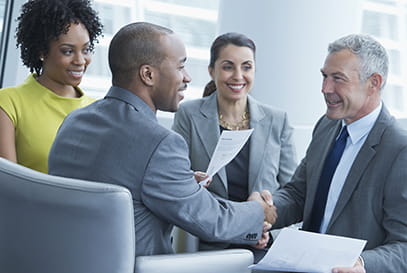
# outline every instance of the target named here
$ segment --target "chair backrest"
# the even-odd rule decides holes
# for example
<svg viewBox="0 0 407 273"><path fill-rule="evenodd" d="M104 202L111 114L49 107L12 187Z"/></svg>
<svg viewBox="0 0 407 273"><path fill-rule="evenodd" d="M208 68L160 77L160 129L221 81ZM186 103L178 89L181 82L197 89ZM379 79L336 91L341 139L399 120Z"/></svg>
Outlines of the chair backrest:
<svg viewBox="0 0 407 273"><path fill-rule="evenodd" d="M230 250L209 251L205 251L193 253L163 255L145 256L140 256L136 258L136 272L139 273L217 273L249 273L252 271L247 267L253 263L253 254L249 250L241 249L228 249Z"/></svg>
<svg viewBox="0 0 407 273"><path fill-rule="evenodd" d="M0 158L0 271L10 273L83 273L133 273L135 256L134 219L131 193L125 188L120 186L59 177L40 173Z"/></svg>

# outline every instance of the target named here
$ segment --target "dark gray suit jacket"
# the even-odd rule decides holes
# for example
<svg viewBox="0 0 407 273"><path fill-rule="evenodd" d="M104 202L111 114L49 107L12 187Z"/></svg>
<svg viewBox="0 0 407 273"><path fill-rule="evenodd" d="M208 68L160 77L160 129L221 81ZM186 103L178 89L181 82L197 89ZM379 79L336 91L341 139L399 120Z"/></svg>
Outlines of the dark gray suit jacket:
<svg viewBox="0 0 407 273"><path fill-rule="evenodd" d="M190 168L186 143L181 136L159 125L154 112L140 98L128 91L117 87L112 87L105 98L90 105L72 112L64 121L59 130L49 156L49 173L56 175L117 184L127 187L131 192L133 197L136 240L136 256L169 253L173 252L171 244L171 231L174 224L205 240L228 241L236 243L253 244L260 239L264 217L262 207L256 201L240 203L216 200L206 189L198 185Z"/></svg>
<svg viewBox="0 0 407 273"><path fill-rule="evenodd" d="M327 233L337 235L363 239L368 241L362 255L367 273L400 272L407 272L407 135L390 115L384 105L381 113L354 161L341 192L327 229ZM304 227L308 226L314 197L325 158L341 126L341 121L333 121L324 116L320 120L314 129L312 139L305 156L295 173L291 182L274 194L274 202L278 209L278 218L276 224L272 227L279 228L304 219Z"/></svg>

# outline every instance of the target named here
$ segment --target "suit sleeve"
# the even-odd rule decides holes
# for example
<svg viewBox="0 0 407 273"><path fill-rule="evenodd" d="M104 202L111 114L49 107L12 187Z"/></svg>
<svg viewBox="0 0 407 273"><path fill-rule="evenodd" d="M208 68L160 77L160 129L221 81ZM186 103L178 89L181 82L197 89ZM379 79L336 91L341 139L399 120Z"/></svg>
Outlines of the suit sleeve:
<svg viewBox="0 0 407 273"><path fill-rule="evenodd" d="M310 145L309 145L305 156L300 163L296 169L289 183L288 183L283 187L275 192L273 195L274 204L277 206L278 217L276 222L273 226L273 228L280 228L285 227L289 225L294 224L303 220L303 214L305 205L305 201L307 188L307 166L308 154L311 154L310 147L312 144L312 140ZM313 139L317 133L317 130L323 119L322 117L317 123L313 130L312 135Z"/></svg>
<svg viewBox="0 0 407 273"><path fill-rule="evenodd" d="M204 188L198 185L194 179L187 153L187 148L183 139L178 134L169 134L160 143L150 159L145 174L142 187L142 198L145 205L158 216L207 241L227 241L232 243L255 244L261 237L262 227L264 216L262 206L255 201L237 203L225 200L216 199Z"/></svg>
<svg viewBox="0 0 407 273"><path fill-rule="evenodd" d="M291 181L282 188L276 191L273 195L273 199L274 203L277 208L278 217L276 222L273 226L273 228L282 228L302 221L303 217L303 211L305 202L306 188L306 158L304 158L299 165L296 170L293 176Z"/></svg>
<svg viewBox="0 0 407 273"><path fill-rule="evenodd" d="M366 272L376 273L389 272L407 272L407 180L407 170L406 166L407 158L407 147L404 147L394 161L392 168L384 189L384 196L383 205L384 215L382 220L382 226L385 231L386 237L383 245L377 247L363 252L362 254L365 264ZM355 223L362 225L364 223Z"/></svg>

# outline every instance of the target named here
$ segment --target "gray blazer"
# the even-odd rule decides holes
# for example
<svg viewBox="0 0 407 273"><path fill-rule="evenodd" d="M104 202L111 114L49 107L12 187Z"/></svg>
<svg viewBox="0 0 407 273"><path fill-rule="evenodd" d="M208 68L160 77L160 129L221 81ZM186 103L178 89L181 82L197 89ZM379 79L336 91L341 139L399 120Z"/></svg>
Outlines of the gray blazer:
<svg viewBox="0 0 407 273"><path fill-rule="evenodd" d="M366 272L370 273L397 272L407 272L407 133L399 127L396 121L390 115L384 105L381 113L356 158L347 177L327 229L327 233L337 235L363 239L367 240L367 244L362 254L365 264ZM323 116L314 128L312 140L302 161L296 171L291 182L274 194L274 202L278 209L278 218L276 224L272 227L282 227L304 219L304 227L308 226L312 206L324 160L341 126L341 121L333 121Z"/></svg>
<svg viewBox="0 0 407 273"><path fill-rule="evenodd" d="M249 174L248 189L250 193L267 189L273 192L280 187L289 181L297 165L295 148L292 137L293 129L288 122L287 114L284 112L260 103L250 96L248 96L248 105L250 113L250 128L255 129L250 137ZM207 97L182 103L174 118L173 129L184 137L189 147L189 155L191 162L191 169L197 171L206 171L220 135L217 106L217 92L215 92ZM214 177L208 189L214 193L224 198L228 198L227 177L225 168L222 168Z"/></svg>
<svg viewBox="0 0 407 273"><path fill-rule="evenodd" d="M132 193L134 210L136 247L136 256L169 253L173 252L171 244L171 232L174 224L206 240L227 241L246 244L255 244L261 236L264 215L262 207L256 201L240 203L216 200L206 189L198 185L191 170L185 141L181 136L159 125L154 112L138 97L129 91L116 87L112 87L105 98L86 107L74 111L65 119L58 132L49 156L49 173L56 175L117 184L127 187Z"/></svg>

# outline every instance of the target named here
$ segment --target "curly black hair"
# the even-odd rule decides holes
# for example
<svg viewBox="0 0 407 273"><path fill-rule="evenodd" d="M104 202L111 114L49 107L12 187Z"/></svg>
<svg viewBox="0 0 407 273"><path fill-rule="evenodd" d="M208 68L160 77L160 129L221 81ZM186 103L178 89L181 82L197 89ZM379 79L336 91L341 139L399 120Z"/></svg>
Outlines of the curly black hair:
<svg viewBox="0 0 407 273"><path fill-rule="evenodd" d="M40 60L40 55L46 55L49 51L50 42L57 39L60 35L68 32L70 23L81 23L85 26L89 33L91 50L93 50L95 42L98 42L97 38L102 32L103 27L95 10L92 8L89 0L30 0L22 6L21 15L17 18L18 24L16 31L17 47L21 48L21 57L23 64L29 68L31 72L35 71L39 75L42 69L42 63Z"/></svg>

